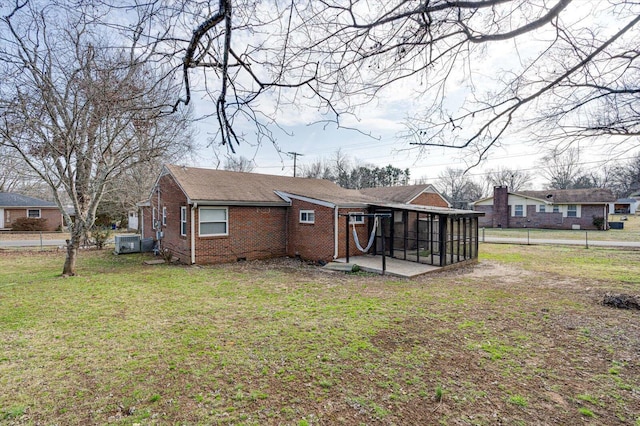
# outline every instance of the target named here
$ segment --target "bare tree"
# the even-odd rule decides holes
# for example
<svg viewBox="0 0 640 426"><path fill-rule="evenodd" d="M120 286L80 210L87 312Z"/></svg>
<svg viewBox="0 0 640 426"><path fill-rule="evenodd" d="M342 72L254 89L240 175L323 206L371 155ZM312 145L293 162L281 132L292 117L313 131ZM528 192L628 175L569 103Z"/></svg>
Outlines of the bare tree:
<svg viewBox="0 0 640 426"><path fill-rule="evenodd" d="M478 162L490 148L513 131L523 128L537 130L537 137L548 141L607 136L619 137L627 143L640 133L637 107L640 77L637 69L640 4L627 0L613 2L558 0L535 2L527 0L479 0L465 1L433 0L370 2L359 0L268 2L220 0L215 3L199 2L185 6L178 14L200 23L189 31L177 24L173 34L192 34L188 41L174 35L166 51L181 52L184 87L182 102L188 103L199 85L192 82L206 80L206 91L214 102L220 128L220 139L226 143L237 143L247 138L236 130L243 119L255 122L255 140L272 136L268 130L286 104L315 108L325 119L341 124L344 116L357 113L384 90L407 83L415 91L409 95L423 99L423 105L408 121L405 139L421 147L433 145L472 149ZM508 44L517 52L496 65L487 61Z"/></svg>
<svg viewBox="0 0 640 426"><path fill-rule="evenodd" d="M333 180L333 171L329 164L323 159L319 158L308 164L303 164L301 167L301 177L311 178Z"/></svg>
<svg viewBox="0 0 640 426"><path fill-rule="evenodd" d="M22 158L9 148L0 144L0 192L18 192L27 195L31 195L33 189L37 188L37 182L34 178L33 174Z"/></svg>
<svg viewBox="0 0 640 426"><path fill-rule="evenodd" d="M94 223L97 208L109 188L117 188L116 182L133 166L188 147L182 135L188 134L185 110L170 116L163 115L161 108L168 106L175 92L170 79L159 80L152 68L146 65L146 50L131 42L126 50L106 43L116 35L100 32L95 25L104 12L90 3L80 3L71 8L63 8L57 3L17 2L11 12L0 21L0 59L3 75L0 84L0 140L3 145L12 148L48 186L71 231L63 274L74 275L79 244ZM74 211L73 221L65 207L64 193L68 196Z"/></svg>
<svg viewBox="0 0 640 426"><path fill-rule="evenodd" d="M547 153L542 159L540 163L542 174L548 179L548 187L551 189L575 189L583 187L591 187L586 183L588 178L580 164L580 152L578 148L570 148L564 151L554 149Z"/></svg>
<svg viewBox="0 0 640 426"><path fill-rule="evenodd" d="M626 197L632 194L640 192L640 154L637 154L627 161L611 167L612 169L608 187L614 191L618 197Z"/></svg>
<svg viewBox="0 0 640 426"><path fill-rule="evenodd" d="M531 174L525 171L514 169L500 167L493 170L489 170L487 176L490 185L495 186L507 186L510 190L515 191L527 188L533 180Z"/></svg>
<svg viewBox="0 0 640 426"><path fill-rule="evenodd" d="M224 165L224 169L227 170L239 172L252 172L255 167L254 161L243 156L237 157L229 156L226 160Z"/></svg>
<svg viewBox="0 0 640 426"><path fill-rule="evenodd" d="M454 208L460 208L464 209L468 208L468 204L484 197L487 192L481 185L474 181L466 174L464 169L448 168L439 174L436 184L439 191L447 198Z"/></svg>

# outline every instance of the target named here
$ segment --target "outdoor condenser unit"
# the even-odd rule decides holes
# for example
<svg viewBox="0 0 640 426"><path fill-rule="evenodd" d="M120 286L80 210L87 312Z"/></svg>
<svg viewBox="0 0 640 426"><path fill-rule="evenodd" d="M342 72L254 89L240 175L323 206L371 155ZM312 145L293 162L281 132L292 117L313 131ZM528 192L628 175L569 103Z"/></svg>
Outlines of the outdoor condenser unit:
<svg viewBox="0 0 640 426"><path fill-rule="evenodd" d="M139 235L116 235L115 238L115 254L139 253L141 248L141 241Z"/></svg>

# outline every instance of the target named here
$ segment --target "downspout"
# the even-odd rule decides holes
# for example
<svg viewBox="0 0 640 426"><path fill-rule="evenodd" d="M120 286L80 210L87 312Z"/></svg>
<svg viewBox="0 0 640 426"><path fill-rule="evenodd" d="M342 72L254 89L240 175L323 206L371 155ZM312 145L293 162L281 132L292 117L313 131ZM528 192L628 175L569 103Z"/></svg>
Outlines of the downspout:
<svg viewBox="0 0 640 426"><path fill-rule="evenodd" d="M338 248L339 241L338 240L339 225L338 223L339 213L339 209L337 204L334 208L334 254L333 259L337 259L339 255Z"/></svg>
<svg viewBox="0 0 640 426"><path fill-rule="evenodd" d="M195 264L196 262L195 249L195 210L197 207L197 203L194 203L192 207L191 208L191 241L191 264Z"/></svg>

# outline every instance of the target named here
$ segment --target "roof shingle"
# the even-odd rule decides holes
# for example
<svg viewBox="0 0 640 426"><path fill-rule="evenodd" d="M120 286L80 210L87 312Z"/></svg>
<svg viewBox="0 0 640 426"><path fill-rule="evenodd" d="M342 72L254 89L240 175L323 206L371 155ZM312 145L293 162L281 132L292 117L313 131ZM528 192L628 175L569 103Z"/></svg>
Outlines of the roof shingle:
<svg viewBox="0 0 640 426"><path fill-rule="evenodd" d="M524 196L530 198L535 198L544 200L556 204L577 204L600 203L607 203L615 201L615 197L611 190L599 188L591 188L587 189L578 189L556 190L553 189L541 191L522 191L512 192L515 194Z"/></svg>
<svg viewBox="0 0 640 426"><path fill-rule="evenodd" d="M283 199L278 196L275 191L306 197L339 205L365 204L374 201L379 201L374 197L370 197L355 190L345 189L328 180L270 175L178 166L174 165L166 165L167 170L172 174L187 196L194 201L226 202L233 203L270 203L279 204L283 203Z"/></svg>
<svg viewBox="0 0 640 426"><path fill-rule="evenodd" d="M26 208L33 207L57 207L55 203L36 198L15 193L4 192L0 192L0 207L6 208L15 207L22 207Z"/></svg>

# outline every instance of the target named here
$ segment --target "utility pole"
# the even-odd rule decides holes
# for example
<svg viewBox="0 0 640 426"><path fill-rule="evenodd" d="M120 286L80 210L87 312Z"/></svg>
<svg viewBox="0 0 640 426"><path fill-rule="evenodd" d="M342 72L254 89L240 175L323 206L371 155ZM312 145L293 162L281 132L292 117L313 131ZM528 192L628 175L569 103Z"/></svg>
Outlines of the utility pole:
<svg viewBox="0 0 640 426"><path fill-rule="evenodd" d="M297 158L298 156L302 156L304 155L296 152L287 152L287 154L293 157L294 161L294 172L293 176L296 177L297 163Z"/></svg>

